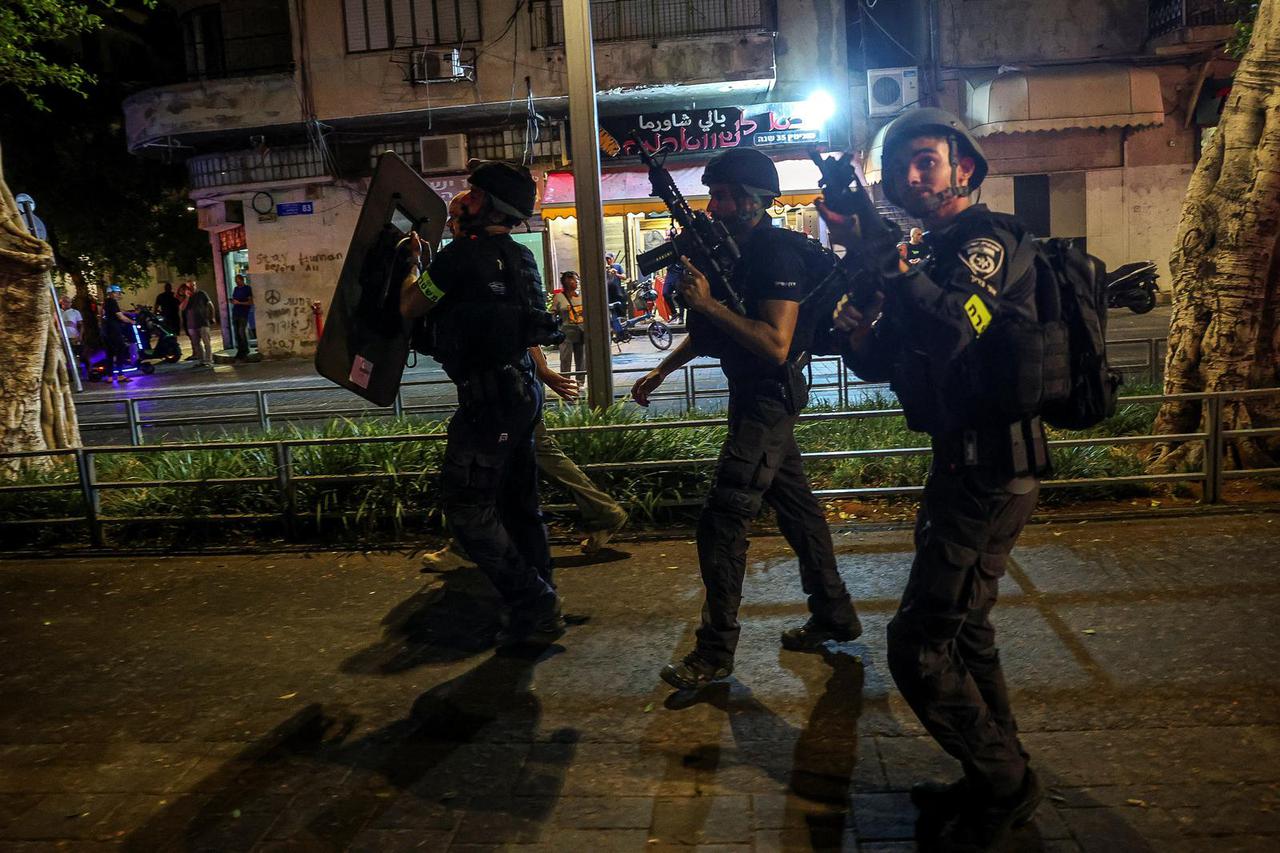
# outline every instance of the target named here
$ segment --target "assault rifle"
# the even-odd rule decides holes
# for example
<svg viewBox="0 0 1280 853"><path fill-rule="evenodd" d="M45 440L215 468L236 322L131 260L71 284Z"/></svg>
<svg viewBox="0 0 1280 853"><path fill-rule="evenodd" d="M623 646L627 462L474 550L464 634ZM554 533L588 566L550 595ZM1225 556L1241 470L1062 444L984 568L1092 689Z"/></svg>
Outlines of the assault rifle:
<svg viewBox="0 0 1280 853"><path fill-rule="evenodd" d="M739 249L723 223L712 221L705 212L693 210L664 166L665 156L661 161L646 150L637 131L630 137L636 146L641 160L648 170L653 195L664 203L680 230L671 241L637 256L637 266L644 276L678 263L681 256L687 256L709 281L713 296L740 315L747 313L743 301L730 282L732 271L740 256Z"/></svg>
<svg viewBox="0 0 1280 853"><path fill-rule="evenodd" d="M854 307L863 310L872 303L876 292L882 288L879 276L875 275L892 252L893 267L897 266L897 244L901 238L900 228L877 212L869 191L858 176L854 168L851 152L839 157L824 158L817 150L811 148L808 154L820 171L819 187L822 191L824 204L834 212L847 217L856 216L861 239L856 246L845 247L847 252L854 255L858 272L849 277L848 296Z"/></svg>

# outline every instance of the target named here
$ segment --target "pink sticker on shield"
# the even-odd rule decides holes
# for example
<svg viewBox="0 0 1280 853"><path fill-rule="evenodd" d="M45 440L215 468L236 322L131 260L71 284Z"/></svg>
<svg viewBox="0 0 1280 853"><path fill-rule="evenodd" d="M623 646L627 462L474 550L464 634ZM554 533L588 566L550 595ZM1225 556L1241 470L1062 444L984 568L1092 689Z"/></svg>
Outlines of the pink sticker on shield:
<svg viewBox="0 0 1280 853"><path fill-rule="evenodd" d="M349 381L360 388L367 389L371 378L373 367L373 363L362 356L356 354L349 376Z"/></svg>

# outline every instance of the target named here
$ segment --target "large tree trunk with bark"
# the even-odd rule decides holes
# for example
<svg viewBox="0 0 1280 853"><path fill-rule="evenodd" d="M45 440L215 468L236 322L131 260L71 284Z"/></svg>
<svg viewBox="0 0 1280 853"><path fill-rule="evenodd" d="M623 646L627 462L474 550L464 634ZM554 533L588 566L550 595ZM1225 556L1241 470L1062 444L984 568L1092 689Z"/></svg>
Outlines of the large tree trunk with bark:
<svg viewBox="0 0 1280 853"><path fill-rule="evenodd" d="M80 437L65 353L55 318L48 280L53 255L48 244L28 234L14 199L0 172L0 392L0 453L64 448L80 446ZM11 476L25 466L12 461L0 464L0 477ZM48 463L48 458L35 457L26 464L40 468Z"/></svg>
<svg viewBox="0 0 1280 853"><path fill-rule="evenodd" d="M1280 267L1277 263L1280 216L1280 0L1262 0L1250 44L1238 68L1218 128L1195 169L1186 196L1171 261L1173 308L1164 384L1165 393L1229 391L1280 386ZM1280 425L1280 397L1224 403L1223 427L1231 430ZM1207 408L1197 401L1165 403L1155 420L1157 434L1194 432L1207 426ZM1236 467L1267 467L1276 463L1280 443L1273 439L1240 439L1228 443L1226 465ZM1156 445L1150 462L1154 471L1170 471L1203 464L1202 442L1163 442Z"/></svg>

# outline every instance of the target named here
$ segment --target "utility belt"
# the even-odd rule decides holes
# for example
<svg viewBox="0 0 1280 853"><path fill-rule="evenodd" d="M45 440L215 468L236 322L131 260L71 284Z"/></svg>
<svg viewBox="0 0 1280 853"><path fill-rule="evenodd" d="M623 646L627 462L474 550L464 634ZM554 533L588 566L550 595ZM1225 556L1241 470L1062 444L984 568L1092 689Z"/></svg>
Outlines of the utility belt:
<svg viewBox="0 0 1280 853"><path fill-rule="evenodd" d="M464 408L485 408L509 411L534 402L534 395L524 371L514 365L509 364L470 371L465 377L457 382L457 395L460 406Z"/></svg>
<svg viewBox="0 0 1280 853"><path fill-rule="evenodd" d="M763 378L757 375L749 377L730 377L731 388L752 398L767 399L781 402L788 413L793 416L798 415L807 405L809 397L808 381L805 369L809 361L808 353L802 353L790 359L776 370L773 375Z"/></svg>
<svg viewBox="0 0 1280 853"><path fill-rule="evenodd" d="M1032 416L1001 426L984 426L980 428L960 430L931 438L935 463L953 472L965 468L983 468L1007 477L1044 476L1052 471L1044 428L1039 416Z"/></svg>

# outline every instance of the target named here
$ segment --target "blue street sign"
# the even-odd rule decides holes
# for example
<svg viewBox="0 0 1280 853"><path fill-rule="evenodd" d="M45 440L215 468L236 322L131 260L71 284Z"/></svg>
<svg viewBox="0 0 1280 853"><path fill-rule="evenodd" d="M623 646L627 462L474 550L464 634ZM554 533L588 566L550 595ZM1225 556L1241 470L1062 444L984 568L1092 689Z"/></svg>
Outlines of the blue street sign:
<svg viewBox="0 0 1280 853"><path fill-rule="evenodd" d="M277 216L306 215L314 214L314 203L309 201L308 202L282 203L276 205Z"/></svg>

